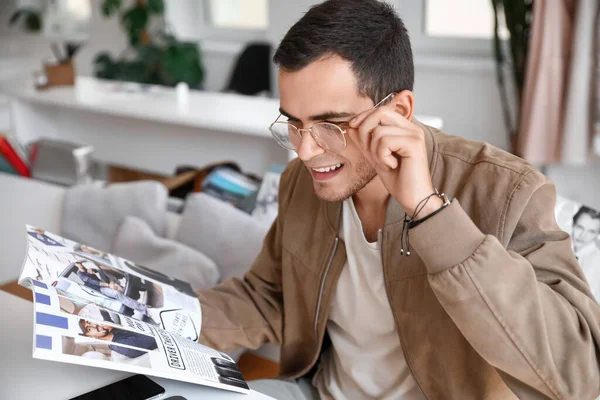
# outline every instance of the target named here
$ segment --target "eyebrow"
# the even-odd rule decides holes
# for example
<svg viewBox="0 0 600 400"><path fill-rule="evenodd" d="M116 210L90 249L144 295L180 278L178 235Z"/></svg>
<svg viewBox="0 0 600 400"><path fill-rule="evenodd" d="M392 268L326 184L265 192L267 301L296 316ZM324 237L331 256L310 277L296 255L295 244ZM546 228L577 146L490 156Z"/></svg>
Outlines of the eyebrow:
<svg viewBox="0 0 600 400"><path fill-rule="evenodd" d="M346 112L338 112L328 111L326 112L309 117L309 120L314 121L321 121L341 118L345 118L356 115L356 113ZM291 115L287 112L280 106L279 111L280 113L289 119L299 121L300 119Z"/></svg>

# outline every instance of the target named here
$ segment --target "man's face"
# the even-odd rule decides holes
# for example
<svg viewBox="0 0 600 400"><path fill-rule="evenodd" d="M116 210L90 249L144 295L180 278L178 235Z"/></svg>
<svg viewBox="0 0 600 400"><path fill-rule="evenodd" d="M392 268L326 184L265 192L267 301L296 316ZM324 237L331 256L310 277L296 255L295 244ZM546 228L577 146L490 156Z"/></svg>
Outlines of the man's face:
<svg viewBox="0 0 600 400"><path fill-rule="evenodd" d="M336 123L344 129L348 129L347 124L338 124L350 121L353 116L375 106L370 98L359 95L356 80L350 63L338 56L332 56L311 63L299 71L291 72L280 70L279 75L280 103L282 112L298 128L308 129L316 122L327 122ZM323 150L308 132L303 132L301 144L297 151L299 157L312 174L314 187L317 196L326 201L339 201L350 197L359 191L376 176L376 171L357 146L346 133L347 144L346 149L337 154ZM340 165L342 166L324 173L315 170Z"/></svg>
<svg viewBox="0 0 600 400"><path fill-rule="evenodd" d="M112 330L112 327L104 325L95 324L88 321L84 321L84 327L86 331L85 336L92 338L96 338L100 339L110 334Z"/></svg>
<svg viewBox="0 0 600 400"><path fill-rule="evenodd" d="M578 250L584 247L596 239L600 234L600 218L593 218L588 214L583 213L579 217L575 222L573 226L573 232L572 237L574 244L575 250Z"/></svg>

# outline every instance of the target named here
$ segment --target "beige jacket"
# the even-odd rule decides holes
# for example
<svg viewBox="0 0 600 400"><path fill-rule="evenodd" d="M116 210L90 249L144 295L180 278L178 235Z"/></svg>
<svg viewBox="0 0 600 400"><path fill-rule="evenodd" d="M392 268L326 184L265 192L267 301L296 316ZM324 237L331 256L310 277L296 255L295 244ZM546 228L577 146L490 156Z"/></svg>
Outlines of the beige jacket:
<svg viewBox="0 0 600 400"><path fill-rule="evenodd" d="M572 252L568 234L560 230L554 219L555 188L546 178L520 159L483 143L471 142L424 127L433 182L436 188L456 198L449 207L410 231L411 257L399 255L403 212L397 202L390 200L385 223L379 237L386 288L401 344L410 369L425 399L593 399L600 391L599 355L600 329L600 311ZM199 294L203 315L201 342L225 351L241 346L255 348L266 342L281 344L281 377L296 378L306 374L317 362L326 331L326 322L337 280L345 263L344 242L338 238L342 203L321 202L314 194L311 175L300 161L293 161L283 175L281 181L279 215L266 237L262 251L243 279L234 279Z"/></svg>

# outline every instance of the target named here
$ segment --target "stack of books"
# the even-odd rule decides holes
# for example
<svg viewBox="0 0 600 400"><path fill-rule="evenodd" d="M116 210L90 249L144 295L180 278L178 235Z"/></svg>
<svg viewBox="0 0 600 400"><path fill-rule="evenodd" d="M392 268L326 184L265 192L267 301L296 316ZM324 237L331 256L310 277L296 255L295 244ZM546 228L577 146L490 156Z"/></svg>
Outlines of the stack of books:
<svg viewBox="0 0 600 400"><path fill-rule="evenodd" d="M0 134L0 173L7 173L27 177L31 177L30 162L27 153L22 145L13 137Z"/></svg>
<svg viewBox="0 0 600 400"><path fill-rule="evenodd" d="M229 167L224 166L215 168L202 182L202 191L221 200L239 208L245 208L244 204L258 191L260 182L253 179L248 176Z"/></svg>

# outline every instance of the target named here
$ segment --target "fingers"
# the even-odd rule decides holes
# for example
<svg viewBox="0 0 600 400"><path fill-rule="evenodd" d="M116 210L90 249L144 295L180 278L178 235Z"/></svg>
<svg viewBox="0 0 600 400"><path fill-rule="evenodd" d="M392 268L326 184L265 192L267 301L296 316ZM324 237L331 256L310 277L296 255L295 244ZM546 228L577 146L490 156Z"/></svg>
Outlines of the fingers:
<svg viewBox="0 0 600 400"><path fill-rule="evenodd" d="M378 126L394 126L400 128L410 128L411 124L404 116L388 107L382 107L377 109L373 110L361 114L351 121L350 126L358 131L357 133L358 143L365 149L369 148L370 142L370 135Z"/></svg>
<svg viewBox="0 0 600 400"><path fill-rule="evenodd" d="M389 171L397 168L401 159L410 157L420 146L421 142L419 132L413 128L409 129L403 129L396 126L389 126L379 125L370 132L360 132L360 129L350 129L350 137L353 141L357 141L367 159L380 171Z"/></svg>
<svg viewBox="0 0 600 400"><path fill-rule="evenodd" d="M350 127L352 128L356 128L360 126L365 119L367 117L371 114L378 110L376 109L371 109L366 111L359 114L350 121Z"/></svg>
<svg viewBox="0 0 600 400"><path fill-rule="evenodd" d="M397 168L403 158L409 158L426 152L423 133L420 128L408 120L401 114L388 107L382 107L361 114L350 122L349 136L351 140L355 142L376 169L382 172L388 172Z"/></svg>
<svg viewBox="0 0 600 400"><path fill-rule="evenodd" d="M376 165L380 169L384 171L392 170L398 167L399 161L398 157L396 153L402 148L402 144L407 140L403 137L397 135L397 128L388 126L379 126L372 132L369 147L369 152L372 163Z"/></svg>

